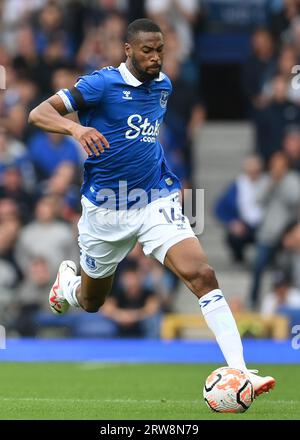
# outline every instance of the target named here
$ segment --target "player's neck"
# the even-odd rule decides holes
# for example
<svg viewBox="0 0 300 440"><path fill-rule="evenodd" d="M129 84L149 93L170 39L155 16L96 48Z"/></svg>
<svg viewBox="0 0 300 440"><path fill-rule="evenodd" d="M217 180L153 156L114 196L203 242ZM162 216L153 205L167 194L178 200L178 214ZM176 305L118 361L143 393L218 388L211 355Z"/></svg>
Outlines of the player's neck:
<svg viewBox="0 0 300 440"><path fill-rule="evenodd" d="M125 63L126 66L129 71L135 78L141 82L145 82L146 80L145 78L141 76L141 75L134 67L130 61L130 60L127 59Z"/></svg>

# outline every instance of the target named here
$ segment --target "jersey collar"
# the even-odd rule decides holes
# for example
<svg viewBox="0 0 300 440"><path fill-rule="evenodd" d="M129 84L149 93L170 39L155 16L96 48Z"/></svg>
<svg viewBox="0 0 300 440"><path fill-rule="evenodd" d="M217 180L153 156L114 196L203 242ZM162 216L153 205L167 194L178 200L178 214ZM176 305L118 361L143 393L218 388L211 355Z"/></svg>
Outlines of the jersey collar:
<svg viewBox="0 0 300 440"><path fill-rule="evenodd" d="M137 87L143 84L143 83L136 78L128 69L125 63L121 63L118 69L124 81L129 85L134 86L132 87ZM161 72L160 71L159 77L154 80L157 81L161 81L164 79L165 75Z"/></svg>

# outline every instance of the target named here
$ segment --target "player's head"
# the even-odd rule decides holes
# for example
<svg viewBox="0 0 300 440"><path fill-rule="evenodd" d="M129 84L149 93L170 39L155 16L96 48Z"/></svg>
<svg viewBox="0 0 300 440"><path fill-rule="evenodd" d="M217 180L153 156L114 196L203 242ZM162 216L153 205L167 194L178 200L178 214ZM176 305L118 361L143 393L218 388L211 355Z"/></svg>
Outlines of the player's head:
<svg viewBox="0 0 300 440"><path fill-rule="evenodd" d="M141 81L145 81L154 79L159 76L163 60L163 51L164 45L162 32L158 25L151 20L147 19L138 19L129 24L126 35L125 50L128 62L129 62L135 73Z"/></svg>

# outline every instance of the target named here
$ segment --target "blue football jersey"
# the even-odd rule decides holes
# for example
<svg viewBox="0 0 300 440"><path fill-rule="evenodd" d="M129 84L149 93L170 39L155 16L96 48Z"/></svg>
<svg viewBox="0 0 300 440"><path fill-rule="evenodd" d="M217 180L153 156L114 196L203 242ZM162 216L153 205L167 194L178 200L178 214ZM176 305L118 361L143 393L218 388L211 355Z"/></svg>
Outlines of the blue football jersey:
<svg viewBox="0 0 300 440"><path fill-rule="evenodd" d="M87 158L84 165L84 180L81 193L97 206L103 205L115 209L127 209L134 206L139 208L142 203L148 203L162 194L177 191L180 187L179 179L170 171L166 162L162 146L158 140L159 131L166 111L168 98L172 91L171 80L162 72L157 79L143 83L130 73L123 62L118 68L107 67L80 78L72 90L63 89L57 93L63 100L68 111L78 111L79 122L84 126L94 127L107 138L110 147L98 156L94 155Z"/></svg>

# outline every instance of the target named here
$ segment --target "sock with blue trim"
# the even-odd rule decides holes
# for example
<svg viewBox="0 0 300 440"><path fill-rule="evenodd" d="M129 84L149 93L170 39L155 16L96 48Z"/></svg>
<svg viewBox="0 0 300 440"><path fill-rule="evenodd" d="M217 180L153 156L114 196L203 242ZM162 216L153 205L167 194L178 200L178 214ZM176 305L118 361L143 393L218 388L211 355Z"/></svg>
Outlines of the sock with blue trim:
<svg viewBox="0 0 300 440"><path fill-rule="evenodd" d="M229 367L240 369L245 371L247 370L243 355L243 348L240 335L234 318L230 309L220 289L216 289L199 298L199 304L205 320L208 326L214 334L221 350Z"/></svg>
<svg viewBox="0 0 300 440"><path fill-rule="evenodd" d="M68 279L63 287L63 290L64 296L67 301L71 306L76 307L80 307L80 305L77 298L76 293L78 287L81 283L81 276L75 276L74 274L74 276Z"/></svg>

